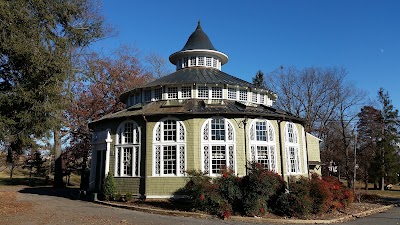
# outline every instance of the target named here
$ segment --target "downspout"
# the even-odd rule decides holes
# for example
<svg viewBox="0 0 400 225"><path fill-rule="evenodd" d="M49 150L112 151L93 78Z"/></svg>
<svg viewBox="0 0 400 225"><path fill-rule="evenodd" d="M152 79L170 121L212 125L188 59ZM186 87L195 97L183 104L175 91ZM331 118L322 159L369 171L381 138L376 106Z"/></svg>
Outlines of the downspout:
<svg viewBox="0 0 400 225"><path fill-rule="evenodd" d="M308 176L309 179L310 177L309 162L308 148L307 133L307 131L306 133L303 126L303 131L305 139L305 144L306 160L306 168ZM322 172L322 169L321 170Z"/></svg>

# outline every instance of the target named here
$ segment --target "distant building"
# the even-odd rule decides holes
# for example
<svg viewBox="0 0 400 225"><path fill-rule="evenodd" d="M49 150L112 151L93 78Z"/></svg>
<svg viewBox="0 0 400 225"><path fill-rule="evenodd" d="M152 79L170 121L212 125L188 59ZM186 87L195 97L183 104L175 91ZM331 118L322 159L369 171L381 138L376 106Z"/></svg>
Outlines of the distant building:
<svg viewBox="0 0 400 225"><path fill-rule="evenodd" d="M110 114L90 123L90 127L93 131L93 143L90 182L90 189L99 190L106 174L110 172L114 175L118 191L123 194L128 192L150 198L162 198L169 197L187 182L186 170L199 170L210 176L218 176L222 167L232 168L240 177L246 174L246 161L255 161L280 174L285 178L294 175L309 176L309 159L314 165L320 161L319 140L304 131L303 120L288 113L271 107L277 95L269 90L257 88L252 84L221 71L222 66L228 62L228 56L214 48L208 37L203 31L199 23L196 29L191 35L182 50L172 54L169 59L176 67L176 72L122 94L120 99L126 103L126 109Z"/></svg>

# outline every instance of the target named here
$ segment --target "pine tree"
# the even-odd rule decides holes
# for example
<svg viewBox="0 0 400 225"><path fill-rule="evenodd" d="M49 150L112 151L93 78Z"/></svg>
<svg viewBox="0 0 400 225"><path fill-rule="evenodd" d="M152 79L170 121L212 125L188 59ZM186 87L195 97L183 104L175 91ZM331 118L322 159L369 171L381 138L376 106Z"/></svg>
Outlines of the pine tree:
<svg viewBox="0 0 400 225"><path fill-rule="evenodd" d="M371 169L375 172L375 181L379 181L379 187L382 191L385 186L385 182L392 183L397 181L397 174L399 165L398 162L398 148L397 144L399 141L398 137L399 133L399 129L398 110L394 108L391 102L388 92L381 88L378 93L378 99L382 107L381 112L383 125L381 130L382 134L382 138L379 140L377 152L373 160Z"/></svg>
<svg viewBox="0 0 400 225"><path fill-rule="evenodd" d="M34 137L40 137L51 129L59 130L62 118L62 111L66 108L64 82L73 71L71 57L74 50L83 48L104 35L103 19L99 16L93 0L67 0L63 1L43 0L32 1L24 0L15 0L13 1L1 1L0 6L0 114L0 140L4 140L10 143L9 153L20 154L27 147ZM60 164L58 159L56 156L56 165ZM55 179L55 184L59 183L60 179Z"/></svg>
<svg viewBox="0 0 400 225"><path fill-rule="evenodd" d="M255 88L260 88L265 89L265 80L263 72L260 70L256 73L255 77L252 78L253 84L257 87Z"/></svg>

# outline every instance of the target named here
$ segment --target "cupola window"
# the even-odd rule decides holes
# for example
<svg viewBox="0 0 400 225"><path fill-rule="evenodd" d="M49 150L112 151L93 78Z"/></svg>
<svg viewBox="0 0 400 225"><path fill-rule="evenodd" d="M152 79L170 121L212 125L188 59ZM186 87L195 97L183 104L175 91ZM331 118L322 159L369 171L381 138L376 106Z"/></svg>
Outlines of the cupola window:
<svg viewBox="0 0 400 225"><path fill-rule="evenodd" d="M198 98L203 98L208 99L209 96L209 92L208 87L204 86L199 86L198 89Z"/></svg>
<svg viewBox="0 0 400 225"><path fill-rule="evenodd" d="M162 98L162 88L158 88L154 90L154 99L157 100L161 100Z"/></svg>
<svg viewBox="0 0 400 225"><path fill-rule="evenodd" d="M191 87L189 86L185 86L181 88L181 98L185 99L187 98L191 98Z"/></svg>
<svg viewBox="0 0 400 225"><path fill-rule="evenodd" d="M168 87L168 99L177 99L178 95L178 88L176 87Z"/></svg>
<svg viewBox="0 0 400 225"><path fill-rule="evenodd" d="M228 99L236 100L236 89L232 88L228 88Z"/></svg>
<svg viewBox="0 0 400 225"><path fill-rule="evenodd" d="M241 89L239 93L239 100L242 101L247 101L247 90Z"/></svg>

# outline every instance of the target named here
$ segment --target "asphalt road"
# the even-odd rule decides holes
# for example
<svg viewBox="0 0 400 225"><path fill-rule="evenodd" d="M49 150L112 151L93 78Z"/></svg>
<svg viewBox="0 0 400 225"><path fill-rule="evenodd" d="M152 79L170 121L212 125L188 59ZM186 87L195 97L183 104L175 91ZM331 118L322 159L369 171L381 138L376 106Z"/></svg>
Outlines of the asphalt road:
<svg viewBox="0 0 400 225"><path fill-rule="evenodd" d="M76 200L71 200L65 197L65 193L60 195L59 193L53 192L49 189L31 188L19 188L16 201L26 203L31 207L17 213L11 213L1 216L0 220L0 224L72 224L135 224L186 225L218 225L235 224L239 225L246 224L257 224L255 223L247 223L221 220L217 219L199 219L187 217L166 216L123 209L104 206L88 202ZM367 217L344 223L342 224L351 225L361 224L364 225L400 225L400 207L394 207L393 209ZM0 186L0 191L3 191Z"/></svg>

